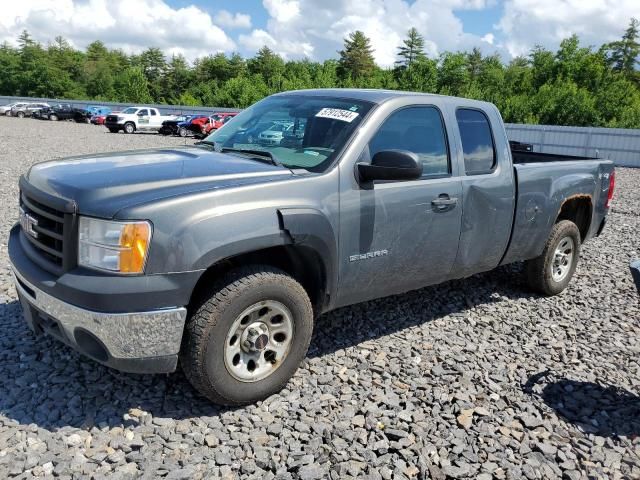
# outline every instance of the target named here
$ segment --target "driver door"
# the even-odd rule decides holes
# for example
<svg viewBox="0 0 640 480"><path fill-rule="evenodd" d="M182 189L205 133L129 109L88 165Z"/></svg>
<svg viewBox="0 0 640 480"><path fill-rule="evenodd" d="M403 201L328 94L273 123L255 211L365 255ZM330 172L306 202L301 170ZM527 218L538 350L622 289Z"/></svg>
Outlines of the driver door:
<svg viewBox="0 0 640 480"><path fill-rule="evenodd" d="M341 262L337 306L399 293L444 281L449 278L457 253L462 217L462 183L453 173L449 146L452 142L446 131L442 112L434 105L411 105L392 112L369 140L358 161L368 163L378 151L400 149L416 153L423 163L423 174L420 179L409 181L377 181L370 187L357 184L350 164L341 172L340 223L340 254Z"/></svg>
<svg viewBox="0 0 640 480"><path fill-rule="evenodd" d="M149 120L150 118L148 109L142 109L137 112L138 119L138 129L148 129L149 125Z"/></svg>

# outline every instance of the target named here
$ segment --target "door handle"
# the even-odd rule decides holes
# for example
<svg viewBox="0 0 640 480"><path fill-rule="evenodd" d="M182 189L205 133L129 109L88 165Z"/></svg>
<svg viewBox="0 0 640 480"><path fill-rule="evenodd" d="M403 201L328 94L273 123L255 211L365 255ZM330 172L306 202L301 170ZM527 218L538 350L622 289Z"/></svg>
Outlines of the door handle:
<svg viewBox="0 0 640 480"><path fill-rule="evenodd" d="M436 198L431 201L432 206L435 207L435 211L442 212L447 211L455 207L457 203L458 199L455 197L451 197L447 194L441 194Z"/></svg>

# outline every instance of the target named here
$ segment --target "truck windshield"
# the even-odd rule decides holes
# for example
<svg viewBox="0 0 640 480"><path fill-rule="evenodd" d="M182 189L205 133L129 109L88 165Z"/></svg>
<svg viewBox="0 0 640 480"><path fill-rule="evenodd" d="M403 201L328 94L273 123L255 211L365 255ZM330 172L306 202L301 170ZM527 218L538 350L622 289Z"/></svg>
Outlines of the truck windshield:
<svg viewBox="0 0 640 480"><path fill-rule="evenodd" d="M279 95L264 99L238 114L224 126L207 137L205 143L213 142L217 149L225 149L259 151L267 152L282 165L291 168L302 168L315 172L322 172L326 170L373 106L370 102L342 98L296 95Z"/></svg>
<svg viewBox="0 0 640 480"><path fill-rule="evenodd" d="M138 110L138 109L133 107L129 107L122 111L123 114L135 114Z"/></svg>

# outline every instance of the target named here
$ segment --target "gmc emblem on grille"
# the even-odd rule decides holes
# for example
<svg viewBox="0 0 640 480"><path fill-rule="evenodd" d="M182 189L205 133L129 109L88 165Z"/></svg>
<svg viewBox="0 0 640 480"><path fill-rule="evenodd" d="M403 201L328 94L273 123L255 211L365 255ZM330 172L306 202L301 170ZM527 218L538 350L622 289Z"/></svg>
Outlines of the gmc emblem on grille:
<svg viewBox="0 0 640 480"><path fill-rule="evenodd" d="M38 234L33 227L38 225L37 220L28 214L20 207L19 214L19 220L22 230L27 234L35 238L38 238Z"/></svg>

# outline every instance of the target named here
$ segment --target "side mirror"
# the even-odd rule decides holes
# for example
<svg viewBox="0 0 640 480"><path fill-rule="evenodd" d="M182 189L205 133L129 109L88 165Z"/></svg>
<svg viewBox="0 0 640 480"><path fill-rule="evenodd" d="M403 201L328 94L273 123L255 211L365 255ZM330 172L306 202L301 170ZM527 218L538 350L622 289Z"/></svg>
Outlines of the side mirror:
<svg viewBox="0 0 640 480"><path fill-rule="evenodd" d="M358 163L357 168L359 179L365 182L370 182L376 180L388 180L403 181L419 179L422 175L423 169L423 165L416 153L405 150L384 150L375 154L370 164L364 163Z"/></svg>

